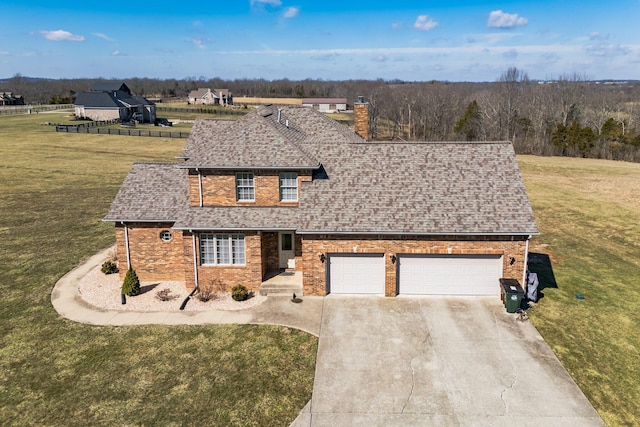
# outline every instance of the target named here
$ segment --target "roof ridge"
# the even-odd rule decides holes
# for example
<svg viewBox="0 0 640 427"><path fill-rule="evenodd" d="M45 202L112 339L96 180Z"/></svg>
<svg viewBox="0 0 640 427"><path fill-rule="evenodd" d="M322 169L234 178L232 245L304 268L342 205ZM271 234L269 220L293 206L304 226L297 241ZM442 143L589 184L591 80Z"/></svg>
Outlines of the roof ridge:
<svg viewBox="0 0 640 427"><path fill-rule="evenodd" d="M267 119L272 115L263 115L261 112L258 116L265 120L269 124L281 135L282 135L287 143L291 145L303 154L305 157L319 165L320 163L318 159L308 151L303 148L299 143L290 138L287 131L291 131L298 132L303 135L303 139L307 139L307 133L303 130L293 125L283 124L281 116L275 121ZM285 109L280 107L275 107L276 111L279 115ZM273 112L274 105L270 105L265 107L270 109ZM288 118L284 120L288 123ZM289 107L293 109L298 107Z"/></svg>

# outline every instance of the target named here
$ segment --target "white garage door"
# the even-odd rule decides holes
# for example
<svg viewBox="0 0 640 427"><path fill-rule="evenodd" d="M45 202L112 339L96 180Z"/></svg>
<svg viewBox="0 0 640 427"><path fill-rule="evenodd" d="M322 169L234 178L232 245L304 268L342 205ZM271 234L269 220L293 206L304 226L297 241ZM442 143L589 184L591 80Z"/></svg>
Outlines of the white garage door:
<svg viewBox="0 0 640 427"><path fill-rule="evenodd" d="M328 260L329 264L329 292L333 294L375 294L384 295L385 291L385 267L383 255L362 255L336 254L329 256Z"/></svg>
<svg viewBox="0 0 640 427"><path fill-rule="evenodd" d="M399 294L413 295L500 295L499 280L502 276L502 258L498 256L400 256L398 260L399 264Z"/></svg>

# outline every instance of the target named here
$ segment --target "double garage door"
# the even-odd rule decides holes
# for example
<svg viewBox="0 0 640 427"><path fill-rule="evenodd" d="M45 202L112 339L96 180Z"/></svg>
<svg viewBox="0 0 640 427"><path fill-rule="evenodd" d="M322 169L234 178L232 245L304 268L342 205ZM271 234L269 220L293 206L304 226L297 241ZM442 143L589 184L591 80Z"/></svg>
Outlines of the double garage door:
<svg viewBox="0 0 640 427"><path fill-rule="evenodd" d="M496 256L410 255L401 255L397 257L396 266L398 293L405 295L499 295L499 279L502 275L502 257ZM385 294L385 255L335 254L329 257L328 275L329 279L329 292L336 294Z"/></svg>

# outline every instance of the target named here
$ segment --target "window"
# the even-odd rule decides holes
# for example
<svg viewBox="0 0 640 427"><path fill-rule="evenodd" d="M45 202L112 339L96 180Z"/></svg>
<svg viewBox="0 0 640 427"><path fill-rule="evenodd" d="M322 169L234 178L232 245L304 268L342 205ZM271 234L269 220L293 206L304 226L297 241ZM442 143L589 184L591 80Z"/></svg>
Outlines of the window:
<svg viewBox="0 0 640 427"><path fill-rule="evenodd" d="M237 200L240 201L255 201L254 184L254 177L253 173L237 173L236 176Z"/></svg>
<svg viewBox="0 0 640 427"><path fill-rule="evenodd" d="M280 201L298 201L297 173L280 173Z"/></svg>
<svg viewBox="0 0 640 427"><path fill-rule="evenodd" d="M200 234L200 256L202 265L243 265L246 263L245 248L245 236L232 234Z"/></svg>
<svg viewBox="0 0 640 427"><path fill-rule="evenodd" d="M160 232L160 239L166 242L167 242L171 241L172 237L172 235L170 231L168 230L164 230Z"/></svg>
<svg viewBox="0 0 640 427"><path fill-rule="evenodd" d="M281 234L281 250L284 251L292 251L293 249L293 235L290 233L285 233Z"/></svg>

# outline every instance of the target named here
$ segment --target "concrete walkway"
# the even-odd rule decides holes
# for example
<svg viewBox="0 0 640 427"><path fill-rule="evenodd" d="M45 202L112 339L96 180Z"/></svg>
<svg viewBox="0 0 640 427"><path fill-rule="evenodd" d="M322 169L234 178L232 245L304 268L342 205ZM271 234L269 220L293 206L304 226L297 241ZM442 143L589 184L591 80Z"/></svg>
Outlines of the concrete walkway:
<svg viewBox="0 0 640 427"><path fill-rule="evenodd" d="M95 325L111 325L115 326L159 324L164 325L242 324L271 324L291 327L319 336L324 297L304 297L302 303L292 303L288 297L268 297L264 303L246 310L232 311L219 310L163 312L140 312L98 309L82 300L77 289L80 280L93 269L102 264L108 256L109 248L92 257L60 279L56 284L52 292L51 298L53 306L60 315L72 321Z"/></svg>

